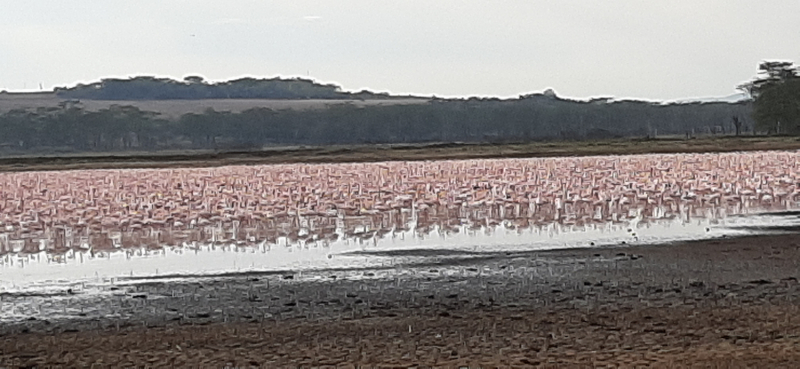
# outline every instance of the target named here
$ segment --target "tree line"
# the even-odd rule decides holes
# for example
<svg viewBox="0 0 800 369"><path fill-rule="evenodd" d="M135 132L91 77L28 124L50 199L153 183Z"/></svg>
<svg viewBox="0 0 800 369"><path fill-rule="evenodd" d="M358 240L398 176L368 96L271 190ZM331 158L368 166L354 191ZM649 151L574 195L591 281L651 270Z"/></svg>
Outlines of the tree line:
<svg viewBox="0 0 800 369"><path fill-rule="evenodd" d="M396 98L400 97L363 91L358 93L343 92L339 86L300 79L264 79L244 78L226 82L208 83L200 77L190 76L181 81L151 77L138 77L127 79L106 79L87 85L56 89L55 93L64 100L58 107L17 109L0 114L0 153L34 153L60 151L90 151L188 149L249 149L267 146L396 143L461 142L508 142L677 136L688 137L704 134L800 134L800 71L791 61L764 61L759 66L759 75L738 87L752 98L736 103L697 103L663 104L640 101L614 101L607 99L580 101L559 98L553 92L525 95L515 99L480 98L445 99L433 98L424 103L357 106L347 100ZM125 104L123 100L196 99L214 99L218 98L287 99L330 99L345 100L321 109L302 110L254 108L240 112L207 110L202 113L187 113L175 119ZM96 111L85 109L80 100L119 100L120 104Z"/></svg>
<svg viewBox="0 0 800 369"><path fill-rule="evenodd" d="M0 115L0 143L6 152L150 150L191 148L202 149L247 149L267 146L398 143L459 142L513 142L530 141L604 139L619 137L649 137L669 135L691 136L702 134L719 134L752 133L756 127L751 116L751 102L723 103L661 104L638 101L623 101L613 102L603 99L576 101L563 99L547 94L533 94L510 100L490 99L433 99L423 104L393 104L362 106L347 103L331 105L327 108L303 110L255 108L236 113L209 109L202 113L187 113L176 119L168 119L155 112L144 111L132 106L116 105L97 111L86 110L79 102L71 101L52 108L16 109Z"/></svg>

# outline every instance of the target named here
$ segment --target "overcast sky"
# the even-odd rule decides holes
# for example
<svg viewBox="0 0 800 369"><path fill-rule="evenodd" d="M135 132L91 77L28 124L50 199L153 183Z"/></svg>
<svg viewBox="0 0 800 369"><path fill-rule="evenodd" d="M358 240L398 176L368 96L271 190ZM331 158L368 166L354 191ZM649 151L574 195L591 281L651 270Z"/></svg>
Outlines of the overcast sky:
<svg viewBox="0 0 800 369"><path fill-rule="evenodd" d="M0 0L0 89L14 90L46 88L96 81L101 78L150 75L180 78L193 73L215 81L238 77L309 76L320 81L337 83L347 90L361 89L443 96L511 96L553 88L559 95L573 97L605 96L668 99L703 96L723 96L735 93L735 85L752 77L762 59L800 60L800 0L603 0L485 0L477 1L410 0L394 1L362 0L277 1L255 0L71 0Z"/></svg>

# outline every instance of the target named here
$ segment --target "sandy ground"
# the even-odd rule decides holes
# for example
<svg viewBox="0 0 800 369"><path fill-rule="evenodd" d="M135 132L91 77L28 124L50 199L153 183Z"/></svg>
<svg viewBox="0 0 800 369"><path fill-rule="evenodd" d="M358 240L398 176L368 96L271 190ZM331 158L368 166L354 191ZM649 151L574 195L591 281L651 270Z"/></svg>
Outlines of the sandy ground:
<svg viewBox="0 0 800 369"><path fill-rule="evenodd" d="M164 280L132 285L122 280L99 299L83 296L80 290L66 296L1 295L3 305L32 306L31 320L0 325L0 366L118 367L122 366L179 367L337 367L451 367L540 366L544 367L667 366L724 367L800 367L800 236L791 233L679 243L671 245L595 248L487 255L437 254L428 250L426 264L405 264L412 255L394 255L396 262L382 269L346 271L331 270L300 274L281 273L240 275L175 282Z"/></svg>

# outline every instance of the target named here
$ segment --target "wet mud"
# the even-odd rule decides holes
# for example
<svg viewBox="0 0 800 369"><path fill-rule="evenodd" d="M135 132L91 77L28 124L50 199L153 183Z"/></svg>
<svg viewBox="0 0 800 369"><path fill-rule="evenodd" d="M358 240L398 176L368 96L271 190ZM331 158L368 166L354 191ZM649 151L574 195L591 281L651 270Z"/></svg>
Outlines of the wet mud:
<svg viewBox="0 0 800 369"><path fill-rule="evenodd" d="M31 311L28 319L1 325L0 355L3 365L38 365L53 364L87 366L97 362L112 366L148 363L155 365L315 366L361 364L377 364L441 366L464 365L564 366L569 365L711 363L721 364L772 363L772 367L789 366L800 358L800 315L797 308L800 301L800 238L793 233L675 243L671 245L591 248L534 252L468 259L443 257L432 264L410 268L397 267L392 273L379 269L209 277L180 281L120 282L101 295L84 297L79 289L59 296L2 295L2 305Z"/></svg>

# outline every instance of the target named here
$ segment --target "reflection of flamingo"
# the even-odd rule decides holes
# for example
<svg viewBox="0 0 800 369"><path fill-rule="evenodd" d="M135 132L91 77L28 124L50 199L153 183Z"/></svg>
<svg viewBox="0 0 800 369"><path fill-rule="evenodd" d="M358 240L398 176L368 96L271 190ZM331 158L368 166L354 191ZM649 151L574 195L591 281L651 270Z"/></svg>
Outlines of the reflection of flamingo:
<svg viewBox="0 0 800 369"><path fill-rule="evenodd" d="M629 221L639 215L669 218L687 207L727 208L730 214L750 205L784 208L800 197L800 154L783 152L708 155L651 155L620 157L604 157L341 164L256 166L236 166L208 169L124 170L0 173L0 233L9 241L30 239L24 249L34 251L42 238L50 251L78 246L84 237L97 250L108 248L109 232L122 232L121 247L215 240L240 244L254 244L283 237L298 241L335 240L338 235L330 226L337 218L352 219L358 217L373 230L406 229L410 214L404 210L415 208L419 232L440 228L448 233L465 218L469 224L499 224L501 219L526 219L514 222L516 229L557 221L576 225L612 220ZM312 225L300 236L301 221ZM360 236L381 237L381 232ZM278 229L277 224L288 224L288 228ZM347 228L344 234L352 234L353 228Z"/></svg>

